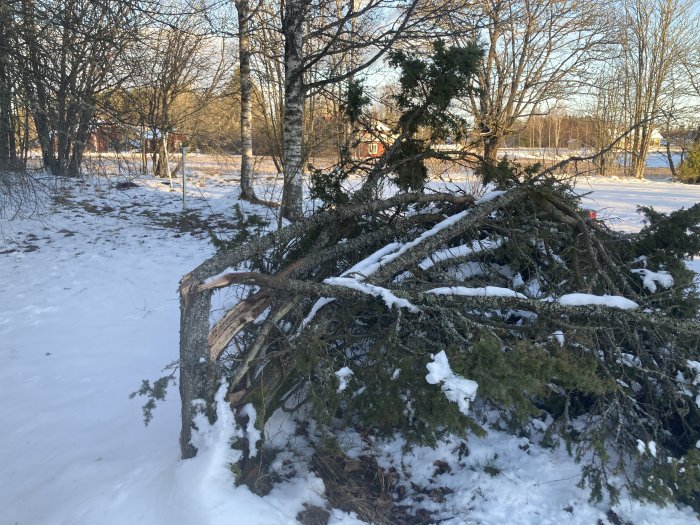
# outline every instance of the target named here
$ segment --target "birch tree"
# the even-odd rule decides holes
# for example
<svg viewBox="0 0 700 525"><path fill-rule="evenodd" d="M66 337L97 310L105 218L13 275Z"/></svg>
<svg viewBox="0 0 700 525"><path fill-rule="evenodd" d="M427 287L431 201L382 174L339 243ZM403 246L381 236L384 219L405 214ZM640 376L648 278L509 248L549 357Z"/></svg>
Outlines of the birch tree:
<svg viewBox="0 0 700 525"><path fill-rule="evenodd" d="M281 3L281 33L284 39L284 109L282 119L283 146L282 150L284 177L281 216L294 221L302 216L303 170L303 144L302 140L304 97L315 90L350 78L376 63L410 25L419 0L371 0L360 3L353 0L339 9L332 2L305 0L286 0ZM335 59L352 51L357 59L351 68L339 67L344 62ZM313 68L320 73L314 81L304 81Z"/></svg>
<svg viewBox="0 0 700 525"><path fill-rule="evenodd" d="M251 46L251 33L252 13L249 0L235 0L238 17L238 27L240 86L240 129L241 151L240 180L241 198L247 200L255 200L256 196L254 191L253 180L252 150L253 146L252 125L252 93L251 60L252 51Z"/></svg>

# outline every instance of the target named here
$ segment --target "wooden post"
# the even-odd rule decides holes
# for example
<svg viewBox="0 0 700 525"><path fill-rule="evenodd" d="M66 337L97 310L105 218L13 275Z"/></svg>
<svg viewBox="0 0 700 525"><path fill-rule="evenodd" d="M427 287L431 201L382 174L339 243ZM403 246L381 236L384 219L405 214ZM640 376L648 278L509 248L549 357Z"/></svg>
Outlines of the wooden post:
<svg viewBox="0 0 700 525"><path fill-rule="evenodd" d="M174 191L174 188L172 174L169 167L168 152L168 132L164 132L162 137L163 145L163 157L161 160L162 165L166 172L169 178L170 188L171 191Z"/></svg>
<svg viewBox="0 0 700 525"><path fill-rule="evenodd" d="M182 201L183 211L186 210L186 157L187 147L181 145L181 160L182 182Z"/></svg>

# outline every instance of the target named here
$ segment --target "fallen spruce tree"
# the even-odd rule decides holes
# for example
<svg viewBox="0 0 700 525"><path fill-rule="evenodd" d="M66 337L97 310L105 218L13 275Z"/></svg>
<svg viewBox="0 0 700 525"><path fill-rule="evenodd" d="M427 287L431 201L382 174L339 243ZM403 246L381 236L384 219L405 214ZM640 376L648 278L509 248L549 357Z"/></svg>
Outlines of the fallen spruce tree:
<svg viewBox="0 0 700 525"><path fill-rule="evenodd" d="M536 421L550 420L543 440L566 440L574 454L587 458L582 480L597 498L621 488L607 481L610 475L623 476L632 494L659 502L681 501L697 507L700 476L700 335L694 274L686 269L682 259L700 251L700 205L665 216L646 209L647 226L636 235L619 233L588 217L571 187L548 176L526 176L510 165L510 187L481 196L415 192L399 193L387 199L331 208L247 244L221 251L182 279L181 390L183 401L183 456L195 454L189 438L194 409L209 409L221 377L228 383L228 399L245 428L252 413L261 432L268 417L292 397L307 409L317 428L316 444L346 424L378 436L401 432L410 442L431 443L448 433L466 436L483 433L491 426L527 435ZM211 292L232 288L240 300L210 327ZM204 406L191 404L196 397L210 401Z"/></svg>
<svg viewBox="0 0 700 525"><path fill-rule="evenodd" d="M647 224L637 235L616 232L590 217L562 175L576 167L576 158L545 170L537 166L522 169L506 160L494 166L481 163L476 168L491 190L478 197L460 192L425 192L426 158L455 156L430 150L430 140L416 140L418 129L453 130L461 124L453 118L440 118L452 98L469 84L476 51L447 49L438 44L430 63L395 53L391 60L403 69L399 105L403 112L395 139L378 163L358 164L345 159L336 170L316 173L314 195L325 203L321 212L247 243L221 244L218 253L181 279L180 391L182 400L181 448L184 459L197 454L191 439L196 414L215 419L215 394L224 380L230 405L248 436L263 439L234 444L242 452L237 479L255 486L265 468L265 423L277 409L300 412L311 424L306 437L316 448L316 468L322 476L333 470L333 455L342 454L333 437L344 428L356 428L365 436L390 436L400 433L411 443L433 443L447 435L467 436L498 428L553 444L562 441L583 461L581 484L590 487L593 498L614 497L623 486L636 496L658 502L681 501L700 509L700 340L696 278L682 260L700 252L700 205L666 215L644 208ZM236 300L224 313L212 314L212 295L224 291ZM365 183L356 192L347 191L346 177L361 172ZM145 382L142 393L161 397L166 378L152 388ZM396 193L379 199L381 184L391 178ZM364 516L380 524L381 516Z"/></svg>

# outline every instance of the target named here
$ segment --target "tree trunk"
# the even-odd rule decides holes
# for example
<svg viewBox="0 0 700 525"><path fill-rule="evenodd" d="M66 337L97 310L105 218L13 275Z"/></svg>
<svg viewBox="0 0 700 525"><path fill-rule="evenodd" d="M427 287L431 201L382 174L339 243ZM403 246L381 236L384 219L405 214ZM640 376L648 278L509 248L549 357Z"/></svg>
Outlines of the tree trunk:
<svg viewBox="0 0 700 525"><path fill-rule="evenodd" d="M670 142L669 138L670 138L669 128L667 126L666 153L667 158L669 165L671 171L672 179L677 181L677 175L676 168L670 146Z"/></svg>
<svg viewBox="0 0 700 525"><path fill-rule="evenodd" d="M171 175L169 167L167 146L168 134L163 132L161 136L156 139L154 155L154 175L160 178L171 178Z"/></svg>
<svg viewBox="0 0 700 525"><path fill-rule="evenodd" d="M16 160L15 125L12 108L13 87L14 81L12 74L13 70L10 52L13 48L12 41L12 33L14 29L13 17L8 5L4 3L0 5L0 49L4 49L0 56L0 167L13 165Z"/></svg>
<svg viewBox="0 0 700 525"><path fill-rule="evenodd" d="M198 293L196 287L200 284L197 278L198 273L197 270L182 277L180 288L180 342L179 387L181 399L181 426L180 443L182 460L196 456L197 450L190 442L194 419L198 411L204 411L211 423L214 418L214 410L212 404L217 383L209 353L208 337L209 333L209 315L211 304L211 292L207 291Z"/></svg>
<svg viewBox="0 0 700 525"><path fill-rule="evenodd" d="M148 140L146 136L146 129L144 124L142 121L141 126L141 144L140 142L141 150L141 173L145 175L148 171L147 152L147 142Z"/></svg>
<svg viewBox="0 0 700 525"><path fill-rule="evenodd" d="M284 180L281 213L282 217L293 221L297 220L303 216L302 203L302 141L303 119L303 73L302 69L304 0L290 0L287 4L287 9L283 21L283 31L285 39L285 83L283 127Z"/></svg>
<svg viewBox="0 0 700 525"><path fill-rule="evenodd" d="M80 122L73 143L68 166L68 177L79 177L84 154L89 134L89 125L92 115L92 111L86 109L80 116Z"/></svg>
<svg viewBox="0 0 700 525"><path fill-rule="evenodd" d="M256 199L253 186L252 159L252 128L251 109L252 87L250 61L251 57L250 38L250 17L249 0L237 0L236 4L238 13L239 31L240 91L241 89L240 114L241 154L240 182L241 190L241 198L249 201Z"/></svg>
<svg viewBox="0 0 700 525"><path fill-rule="evenodd" d="M34 0L22 0L22 29L27 49L27 55L25 64L24 85L29 104L29 109L32 114L38 139L41 147L43 166L56 176L59 170L54 153L54 144L49 122L48 99L45 76L41 68L42 56L35 24Z"/></svg>
<svg viewBox="0 0 700 525"><path fill-rule="evenodd" d="M634 154L632 162L632 174L638 179L642 179L644 175L644 171L650 146L651 128L647 125L642 126L637 146L634 150Z"/></svg>
<svg viewBox="0 0 700 525"><path fill-rule="evenodd" d="M14 128L14 124L12 116L12 91L7 68L0 57L0 165L11 166L16 161L16 152ZM1 23L0 25L0 32L4 31Z"/></svg>
<svg viewBox="0 0 700 525"><path fill-rule="evenodd" d="M484 157L487 162L494 164L498 162L497 158L499 150L501 146L501 137L495 136L492 136L484 138Z"/></svg>

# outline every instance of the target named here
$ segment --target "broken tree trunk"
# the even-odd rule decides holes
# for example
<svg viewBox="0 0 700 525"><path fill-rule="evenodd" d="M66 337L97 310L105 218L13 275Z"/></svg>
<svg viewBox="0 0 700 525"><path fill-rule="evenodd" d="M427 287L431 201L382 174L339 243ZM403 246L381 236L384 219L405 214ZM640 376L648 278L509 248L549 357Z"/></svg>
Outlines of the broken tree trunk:
<svg viewBox="0 0 700 525"><path fill-rule="evenodd" d="M211 404L216 386L213 363L209 355L208 342L209 332L210 292L197 292L196 287L196 270L182 277L180 288L180 306L181 310L180 333L180 380L179 385L181 400L181 432L180 437L181 455L183 459L194 457L197 451L190 441L194 417L199 409L211 414ZM204 404L197 404L197 400L202 400Z"/></svg>

